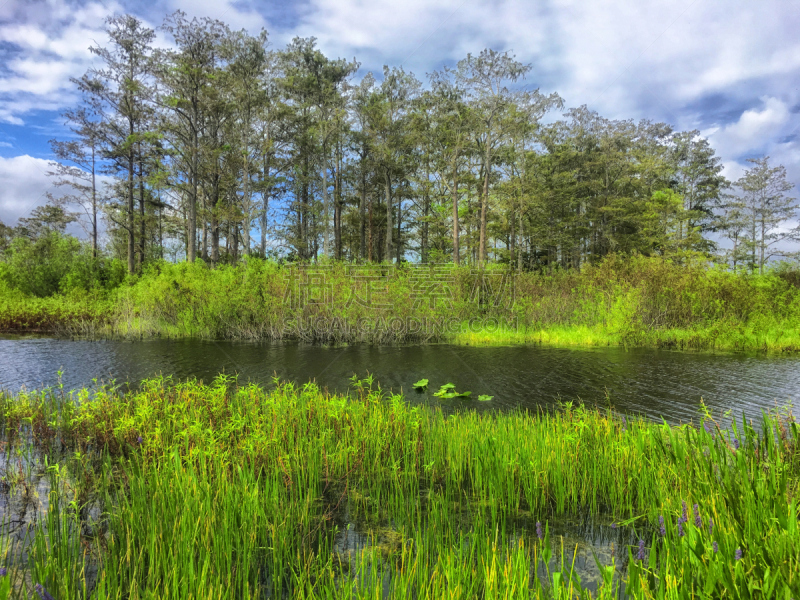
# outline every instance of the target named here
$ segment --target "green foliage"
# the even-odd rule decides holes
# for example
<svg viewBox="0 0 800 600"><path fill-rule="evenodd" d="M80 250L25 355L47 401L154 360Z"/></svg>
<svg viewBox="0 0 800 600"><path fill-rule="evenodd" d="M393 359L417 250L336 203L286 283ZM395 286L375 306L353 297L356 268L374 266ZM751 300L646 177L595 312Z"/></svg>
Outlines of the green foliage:
<svg viewBox="0 0 800 600"><path fill-rule="evenodd" d="M370 379L356 380L353 397L329 396L315 386L278 383L272 392L221 376L210 385L154 378L124 396L110 389L80 390L70 399L56 390L0 396L0 421L10 449L21 449L24 464L35 464L38 456L60 456L57 465L42 459L51 479L46 522L34 527L31 577L58 597L83 598L94 566L99 568L94 598L127 598L133 588L141 598L230 597L339 597L342 588L359 597L554 598L619 597L621 586L635 598L790 598L800 592L800 536L796 498L800 488L800 431L787 415L766 415L759 427L706 415L704 427L676 427L630 418L624 424L612 413L566 403L557 412L443 415L439 410L408 406L400 396L385 395ZM600 563L597 591L590 596L575 567L576 550L558 542L554 529L561 515L596 519L594 528L611 521L629 537L618 538L621 553L609 564ZM26 578L13 546L5 562L17 583ZM78 509L91 500L102 505L100 522ZM22 471L8 481L21 490L30 476ZM353 550L342 546L343 536L356 535L361 540ZM4 527L4 542L13 543Z"/></svg>
<svg viewBox="0 0 800 600"><path fill-rule="evenodd" d="M0 265L0 278L9 286L25 294L41 298L72 290L111 289L120 285L125 277L125 268L118 260L93 259L90 247L75 238L55 231L49 231L36 238L18 237L14 239L4 254L4 260Z"/></svg>
<svg viewBox="0 0 800 600"><path fill-rule="evenodd" d="M471 391L461 392L457 392L454 384L450 383L445 383L447 384L442 385L438 391L433 394L436 398L437 397L445 399L457 398L465 398L471 396Z"/></svg>
<svg viewBox="0 0 800 600"><path fill-rule="evenodd" d="M216 339L294 339L330 343L365 342L378 343L450 341L473 344L544 343L559 345L598 345L659 346L676 348L793 351L800 350L800 278L795 267L783 263L762 275L734 273L688 256L678 262L659 257L613 255L596 265L574 270L510 273L498 264L482 272L463 267L452 268L449 301L420 299L417 291L435 286L424 269L378 265L370 267L382 276L369 305L356 300L366 296L365 280L354 279L350 265L334 262L324 264L316 287L298 288L298 270L251 256L246 264L209 267L201 262L174 264L159 262L148 265L143 274L112 290L124 276L123 264L112 261L91 272L77 259L61 280L61 288L72 290L39 304L9 285L10 264L0 264L4 288L0 288L0 323L48 323L57 304L70 327L97 335L197 337Z"/></svg>

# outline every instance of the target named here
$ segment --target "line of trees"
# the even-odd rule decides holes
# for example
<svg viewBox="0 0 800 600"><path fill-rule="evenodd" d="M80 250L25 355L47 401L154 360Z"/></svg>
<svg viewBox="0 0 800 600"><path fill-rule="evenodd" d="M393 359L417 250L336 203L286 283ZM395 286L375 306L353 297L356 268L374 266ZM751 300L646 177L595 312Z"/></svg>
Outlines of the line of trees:
<svg viewBox="0 0 800 600"><path fill-rule="evenodd" d="M787 227L798 208L784 169L758 158L738 183L727 182L713 148L696 131L680 132L663 123L607 120L584 106L566 110L559 95L521 89L530 68L507 53L488 50L428 75L428 86L400 67L385 67L379 81L371 73L356 81L357 62L326 57L311 39L296 38L284 49L270 49L265 31L255 36L210 19L189 19L180 11L168 16L161 28L169 43L168 49L155 46L156 34L131 15L107 19L108 46L91 48L101 64L74 81L83 96L82 105L65 113L73 138L52 143L56 184L71 191L60 200L82 207L82 220L97 253L99 214L106 218L111 249L134 273L155 258L235 262L252 255L306 261L327 257L352 261L450 261L481 266L489 261L506 263L520 270L555 265L570 269L613 252L671 255L713 252L712 230L731 239L730 263L759 270L789 240L798 239L798 230Z"/></svg>

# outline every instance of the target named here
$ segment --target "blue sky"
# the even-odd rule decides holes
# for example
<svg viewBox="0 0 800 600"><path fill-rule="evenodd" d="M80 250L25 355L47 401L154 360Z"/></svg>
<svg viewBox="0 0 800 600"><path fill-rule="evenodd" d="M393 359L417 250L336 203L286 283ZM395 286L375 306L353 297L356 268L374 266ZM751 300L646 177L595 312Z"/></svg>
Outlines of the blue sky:
<svg viewBox="0 0 800 600"><path fill-rule="evenodd" d="M786 165L792 183L800 183L800 17L800 1L775 0L743 1L682 0L663 2L628 0L581 2L575 0L509 1L450 0L434 3L417 0L306 0L291 3L218 0L163 0L136 2L121 0L0 0L0 219L10 225L47 199L49 139L66 136L60 113L76 100L70 77L79 77L93 62L88 46L105 43L103 20L108 14L130 12L156 28L168 13L180 8L192 16L208 16L254 32L266 27L273 47L281 47L294 36L315 36L321 49L332 57L356 58L363 64L360 73L380 72L383 64L402 65L425 81L425 74L487 47L511 51L534 67L523 85L560 93L569 107L585 104L608 118L664 120L678 129L699 129L710 141L724 161L728 177L738 178L748 157L770 155L774 162Z"/></svg>

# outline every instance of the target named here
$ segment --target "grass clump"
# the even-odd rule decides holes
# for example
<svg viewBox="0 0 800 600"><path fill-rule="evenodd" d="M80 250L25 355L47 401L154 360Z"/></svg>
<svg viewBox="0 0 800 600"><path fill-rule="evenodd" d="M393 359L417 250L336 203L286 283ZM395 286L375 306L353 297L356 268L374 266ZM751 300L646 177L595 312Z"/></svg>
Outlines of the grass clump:
<svg viewBox="0 0 800 600"><path fill-rule="evenodd" d="M796 270L780 266L763 275L736 273L699 263L677 264L661 258L611 256L579 271L511 272L496 264L481 272L464 267L326 264L316 265L281 265L251 257L246 264L210 268L200 263L154 264L143 274L111 290L78 290L39 299L8 287L0 287L0 330L45 330L98 336L145 337L153 336L251 340L296 339L309 342L338 343L401 343L450 342L479 345L529 343L563 346L621 345L695 349L757 350L775 352L800 351L800 289Z"/></svg>
<svg viewBox="0 0 800 600"><path fill-rule="evenodd" d="M767 415L760 427L705 417L704 427L674 427L569 404L552 413L460 413L446 417L439 410L408 406L400 396L383 393L370 379L355 381L352 396L332 396L314 386L279 383L270 391L221 377L210 385L154 378L126 395L104 388L67 397L53 391L0 397L6 448L6 493L22 495L45 464L49 487L46 516L21 543L5 533L5 565L18 591L39 582L56 598L342 598L346 597L487 598L639 597L790 598L800 591L797 493L800 489L800 435L792 418ZM576 548L554 534L560 518L586 517L612 539L615 550L590 572L575 567Z"/></svg>
<svg viewBox="0 0 800 600"><path fill-rule="evenodd" d="M508 273L496 266L483 273L466 268L449 267L445 292L440 274L410 267L377 266L370 307L355 301L357 268L342 264L327 265L315 276L321 284L295 299L287 294L292 268L253 260L248 265L211 270L198 265L166 266L119 293L112 322L114 331L123 335L158 335L245 339L276 339L293 338L330 343L363 341L373 343L447 341L475 344L538 343L553 345L614 345L709 349L796 351L800 348L800 292L792 271L776 270L763 276L734 273L700 264L678 265L659 258L613 256L580 271Z"/></svg>

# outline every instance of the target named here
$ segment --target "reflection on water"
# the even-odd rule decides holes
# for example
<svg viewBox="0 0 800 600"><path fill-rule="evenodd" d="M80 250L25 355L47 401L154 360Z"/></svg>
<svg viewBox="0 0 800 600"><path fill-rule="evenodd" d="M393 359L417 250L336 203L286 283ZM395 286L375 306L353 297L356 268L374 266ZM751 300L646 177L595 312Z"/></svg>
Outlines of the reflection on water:
<svg viewBox="0 0 800 600"><path fill-rule="evenodd" d="M377 346L357 345L335 348L294 343L266 344L188 340L106 341L74 341L48 338L6 336L0 339L0 388L13 391L57 384L59 369L65 389L92 385L93 380L131 384L160 373L182 379L192 376L210 382L219 372L238 373L240 381L270 384L273 376L302 383L312 380L332 391L346 391L350 376L371 373L384 388L405 392L409 401L442 405L448 410L465 406L486 410L522 407L534 410L552 405L559 400L577 400L606 407L609 401L617 409L675 423L696 419L701 399L717 414L731 409L737 417L743 412L750 418L759 418L761 410L785 406L800 407L800 357L723 353L690 353L648 349L630 350L619 348L570 349L527 346L490 348L446 345L410 346ZM491 402L480 403L475 400L439 400L431 394L447 381L456 384L457 390L495 396ZM415 393L410 385L423 377L431 380L428 392Z"/></svg>
<svg viewBox="0 0 800 600"><path fill-rule="evenodd" d="M531 572L535 569L540 581L550 581L549 573L560 571L565 567L565 574L572 568L579 575L582 587L596 594L602 583L602 578L598 565L607 566L616 564L618 575L626 573L628 562L628 547L636 547L638 539L651 537L646 533L636 532L633 528L613 525L611 515L592 516L587 514L552 516L546 522L549 533L550 546L553 553L550 561L546 565L539 552L530 564ZM391 587L391 569L380 573L372 573L367 565L362 563L365 559L365 550L374 549L384 553L395 552L405 544L413 545L415 532L398 531L388 523L376 526L367 519L343 522L334 542L334 549L338 557L346 561L350 572L364 572L369 577L380 577L383 581L384 598L388 598ZM504 533L500 547L517 548L520 542L529 548L538 543L534 518L529 513L520 515L509 525L510 531ZM467 525L464 543L470 545L472 534ZM621 583L621 597L625 598L625 584ZM345 508L345 518L351 517ZM423 530L429 524L423 524Z"/></svg>
<svg viewBox="0 0 800 600"><path fill-rule="evenodd" d="M696 419L701 398L717 414L730 410L756 419L762 410L788 405L799 408L800 356L766 356L724 353L716 354L611 348L593 349L561 349L534 347L479 348L447 345L386 347L360 345L336 348L297 344L254 344L192 340L108 341L74 341L32 337L7 337L0 339L0 388L12 391L55 385L60 381L67 390L102 382L131 383L160 374L211 381L219 372L237 373L241 382L252 381L270 386L273 376L302 383L311 380L332 391L346 391L350 376L372 374L385 388L405 392L410 402L440 405L449 410L465 407L487 410L521 407L533 410L550 407L560 400L579 400L604 406L611 402L617 410L678 422ZM595 556L603 566L615 561L621 574L626 570L627 548L651 536L627 527L611 527L612 515L566 515L548 519L556 558L562 549L573 559L584 586L596 592L600 581ZM31 525L46 515L49 481L41 464L13 461L9 447L0 459L0 519L8 539L20 543L22 563ZM359 514L347 499L334 521L339 528L333 544L337 554L356 572L364 550L390 551L408 540L409 532L398 531L389 514ZM524 539L526 547L535 542L535 515L519 513L503 530L508 547L514 547L518 539ZM432 395L441 384L452 382L459 391L472 391L472 400L439 400ZM410 384L422 378L431 380L428 392L415 392ZM384 579L385 598L391 583L389 571L374 572ZM100 505L92 504L88 518L99 522ZM486 404L473 400L481 393L495 396ZM541 576L546 576L543 563L536 563ZM552 559L549 567L556 570L558 558Z"/></svg>

